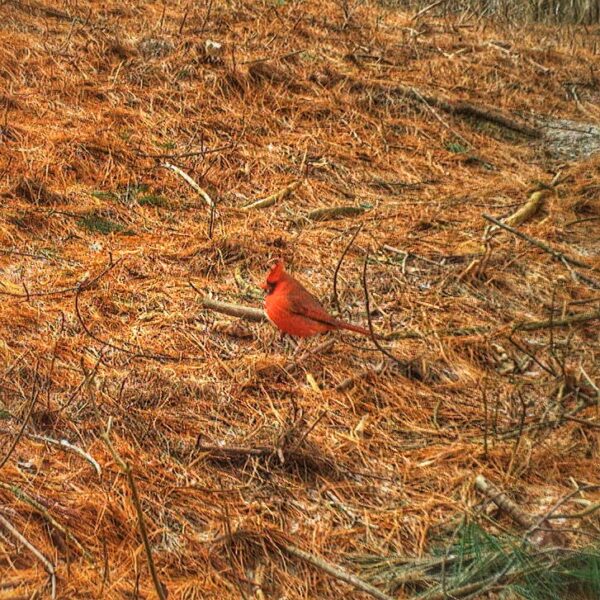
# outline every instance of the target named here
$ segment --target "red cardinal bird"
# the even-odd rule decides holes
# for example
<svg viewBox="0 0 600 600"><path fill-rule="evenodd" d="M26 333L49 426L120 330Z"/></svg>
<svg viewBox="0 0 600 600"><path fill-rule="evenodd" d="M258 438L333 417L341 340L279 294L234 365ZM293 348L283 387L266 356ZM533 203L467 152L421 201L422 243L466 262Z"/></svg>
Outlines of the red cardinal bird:
<svg viewBox="0 0 600 600"><path fill-rule="evenodd" d="M344 322L329 315L317 299L309 292L295 279L284 270L284 264L282 260L278 260L270 269L265 282L261 287L268 292L265 299L265 311L269 320L282 332L297 337L309 337L332 330L344 329L368 336L372 335L367 329Z"/></svg>

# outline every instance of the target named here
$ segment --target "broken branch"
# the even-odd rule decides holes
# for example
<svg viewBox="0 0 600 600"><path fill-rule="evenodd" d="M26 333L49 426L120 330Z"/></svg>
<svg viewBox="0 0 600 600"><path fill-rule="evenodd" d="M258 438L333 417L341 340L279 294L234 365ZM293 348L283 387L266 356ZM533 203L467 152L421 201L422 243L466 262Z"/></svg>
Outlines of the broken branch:
<svg viewBox="0 0 600 600"><path fill-rule="evenodd" d="M556 259L560 261L565 261L575 266L576 266L594 271L598 270L594 267L582 262L562 252L557 250L542 242L510 226L487 214L481 215L487 220L504 229L516 236L524 240L548 253Z"/></svg>
<svg viewBox="0 0 600 600"><path fill-rule="evenodd" d="M286 552L311 564L338 579L347 583L379 600L393 600L392 597L386 594L377 588L353 574L347 571L340 566L326 561L291 544L285 544L281 546Z"/></svg>
<svg viewBox="0 0 600 600"><path fill-rule="evenodd" d="M55 566L13 526L4 516L0 515L0 524L20 542L42 563L46 571L50 575L51 583L51 596L52 600L56 599L56 575Z"/></svg>
<svg viewBox="0 0 600 600"><path fill-rule="evenodd" d="M520 509L515 502L511 500L508 496L493 484L486 479L483 475L478 475L475 480L474 484L475 488L490 499L495 504L509 515L517 523L523 527L528 528L535 524L535 519L529 514Z"/></svg>
<svg viewBox="0 0 600 600"><path fill-rule="evenodd" d="M435 330L429 330L422 332L413 329L397 332L393 332L384 336L384 340L413 339L425 339L430 336L447 337L459 337L492 333L500 333L503 328L495 328L488 326L472 326L474 327L450 328ZM600 319L600 310L576 314L557 319L537 320L516 322L512 327L511 332L522 331L533 331L548 328L564 327L577 324Z"/></svg>
<svg viewBox="0 0 600 600"><path fill-rule="evenodd" d="M440 109L449 114L476 118L493 123L531 138L539 138L543 136L540 130L512 118L492 108L479 106L465 101L459 101L453 102L447 99L426 93L416 88L398 85L392 87L386 84L381 84L373 86L380 91L430 105ZM362 83L357 82L357 86L363 87Z"/></svg>
<svg viewBox="0 0 600 600"><path fill-rule="evenodd" d="M265 208L270 206L274 204L278 201L286 197L294 190L300 185L301 181L295 181L278 191L262 199L260 199L246 206L242 207L242 210L248 210L258 208Z"/></svg>
<svg viewBox="0 0 600 600"><path fill-rule="evenodd" d="M267 318L263 310L251 307L248 307L236 304L223 302L215 300L207 296L204 296L201 301L204 308L230 316L244 319L255 322L263 322L267 320ZM198 293L202 293L189 281L190 286Z"/></svg>
<svg viewBox="0 0 600 600"><path fill-rule="evenodd" d="M322 221L331 220L349 217L354 217L363 214L368 209L358 206L345 205L341 206L321 208L311 211L299 220Z"/></svg>
<svg viewBox="0 0 600 600"><path fill-rule="evenodd" d="M161 164L161 166L171 170L177 174L187 182L205 201L210 208L214 209L215 205L214 202L208 194L195 180L182 170L178 167L170 163L166 162Z"/></svg>
<svg viewBox="0 0 600 600"><path fill-rule="evenodd" d="M92 555L87 551L73 534L65 527L58 522L40 502L28 494L19 487L13 484L7 484L0 481L0 487L9 491L18 499L28 504L38 511L53 527L59 531L69 540L74 544L82 555L86 557L89 561L93 560Z"/></svg>
<svg viewBox="0 0 600 600"><path fill-rule="evenodd" d="M531 194L527 202L505 219L505 224L515 227L521 224L535 215L542 205L545 198L550 195L550 190L537 190Z"/></svg>
<svg viewBox="0 0 600 600"><path fill-rule="evenodd" d="M148 565L156 592L159 600L167 600L167 595L165 587L160 580L155 565L145 523L144 516L137 487L131 466L120 455L110 440L110 432L113 418L109 418L106 431L101 434L103 440L118 466L126 476L131 492L137 516L139 529L142 539L146 555Z"/></svg>

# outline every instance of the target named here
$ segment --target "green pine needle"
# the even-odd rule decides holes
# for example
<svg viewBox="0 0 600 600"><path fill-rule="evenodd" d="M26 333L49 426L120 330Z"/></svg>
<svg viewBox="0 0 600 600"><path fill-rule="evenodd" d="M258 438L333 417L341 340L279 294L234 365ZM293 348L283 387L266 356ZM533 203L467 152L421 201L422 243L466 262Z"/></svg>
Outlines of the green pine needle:
<svg viewBox="0 0 600 600"><path fill-rule="evenodd" d="M362 570L362 576L374 584L381 586L392 592L402 587L412 592L411 598L426 600L440 600L444 598L477 597L485 591L502 589L508 598L520 598L524 600L563 600L567 598L584 600L600 598L600 545L575 550L565 549L541 548L524 541L522 537L507 535L492 535L474 523L463 523L456 532L451 547L438 547L431 557L422 559L412 559L396 555L388 557L366 556L354 558Z"/></svg>

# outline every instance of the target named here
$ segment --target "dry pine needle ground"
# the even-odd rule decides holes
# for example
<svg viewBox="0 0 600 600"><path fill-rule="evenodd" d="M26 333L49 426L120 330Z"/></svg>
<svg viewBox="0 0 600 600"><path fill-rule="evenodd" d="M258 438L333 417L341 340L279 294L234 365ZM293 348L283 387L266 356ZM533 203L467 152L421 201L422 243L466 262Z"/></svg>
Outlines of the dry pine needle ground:
<svg viewBox="0 0 600 600"><path fill-rule="evenodd" d="M130 485L100 436L112 417L111 441L133 470L157 571L172 598L339 598L349 586L279 551L288 542L339 564L351 554L424 553L431 533L479 500L471 485L479 472L509 490L532 512L542 511L580 483L595 482L598 458L597 385L599 378L598 320L509 334L515 322L558 319L599 310L599 262L600 158L563 156L552 144L472 115L450 112L431 98L484 106L540 131L555 119L596 124L600 116L597 30L531 28L517 31L481 22L419 19L373 2L353 7L333 2L58 2L9 0L0 4L0 456L6 455L26 418L26 427L1 472L0 514L56 567L58 598L149 598L154 596ZM374 327L399 339L386 344L399 359L417 363L423 379L407 378L397 365L376 369L382 358L368 343L343 335L328 352L286 369L289 358L272 327L206 312L188 282L221 300L261 307L259 284L269 260L281 255L331 308L332 278L339 258L359 223L364 227L342 264L337 281L342 317L365 325L362 264L369 250L368 281ZM44 565L5 530L0 538L0 574L15 586L0 590L0 599L50 594ZM515 213L541 185L552 187L518 229L593 268L575 268L504 230L491 231L483 213L503 218ZM217 204L212 219L206 203L165 161L188 173ZM43 439L66 440L87 456ZM265 207L242 208L266 197ZM366 366L379 371L359 377Z"/></svg>

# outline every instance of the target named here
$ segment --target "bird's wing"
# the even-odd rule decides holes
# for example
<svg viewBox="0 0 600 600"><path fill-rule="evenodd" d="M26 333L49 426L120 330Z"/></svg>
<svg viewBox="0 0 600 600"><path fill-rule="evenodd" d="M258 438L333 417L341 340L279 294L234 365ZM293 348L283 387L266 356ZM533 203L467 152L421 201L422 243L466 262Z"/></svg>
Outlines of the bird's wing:
<svg viewBox="0 0 600 600"><path fill-rule="evenodd" d="M337 326L338 322L335 318L328 314L317 299L317 298L304 289L296 289L288 295L289 308L290 312L331 326Z"/></svg>

